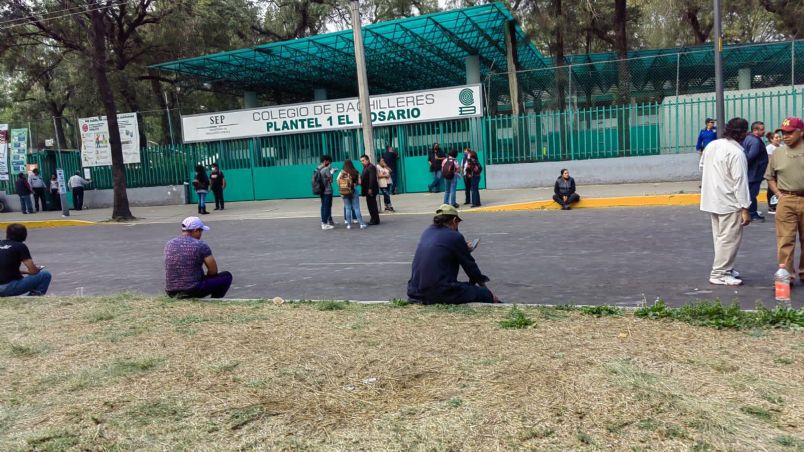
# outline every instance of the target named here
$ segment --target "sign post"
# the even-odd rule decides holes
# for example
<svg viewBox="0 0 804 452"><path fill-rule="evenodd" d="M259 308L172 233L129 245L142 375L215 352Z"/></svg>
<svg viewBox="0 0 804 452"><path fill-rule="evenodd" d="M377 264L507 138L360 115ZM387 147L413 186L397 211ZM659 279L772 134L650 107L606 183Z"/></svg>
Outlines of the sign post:
<svg viewBox="0 0 804 452"><path fill-rule="evenodd" d="M62 216L66 217L70 216L66 195L66 186L62 160L62 149L56 125L56 116L53 117L54 128L54 132L56 132L56 139L58 162L58 167L56 171L58 184L60 201L62 208Z"/></svg>
<svg viewBox="0 0 804 452"><path fill-rule="evenodd" d="M357 73L360 108L362 115L362 127L364 147L364 153L368 156L370 163L375 163L372 121L370 116L371 110L369 99L369 93L366 68L364 47L358 0L351 0L351 15L353 31L353 38L355 54Z"/></svg>
<svg viewBox="0 0 804 452"><path fill-rule="evenodd" d="M717 131L717 137L721 139L725 124L725 114L723 84L722 63L722 42L721 19L721 9L720 0L714 0L714 36L715 40L714 45L714 59L715 81L716 107Z"/></svg>

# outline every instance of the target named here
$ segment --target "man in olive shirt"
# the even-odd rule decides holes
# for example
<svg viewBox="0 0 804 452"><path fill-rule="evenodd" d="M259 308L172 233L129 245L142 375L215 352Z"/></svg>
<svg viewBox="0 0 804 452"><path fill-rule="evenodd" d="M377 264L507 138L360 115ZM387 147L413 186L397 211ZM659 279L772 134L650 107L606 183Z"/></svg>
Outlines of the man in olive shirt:
<svg viewBox="0 0 804 452"><path fill-rule="evenodd" d="M784 145L774 151L765 174L769 188L778 198L777 210L775 223L776 229L778 260L780 265L783 264L795 279L794 259L797 233L803 251L804 249L804 139L804 121L796 117L791 117L784 120L780 129L783 135ZM798 276L804 281L804 253L799 262Z"/></svg>

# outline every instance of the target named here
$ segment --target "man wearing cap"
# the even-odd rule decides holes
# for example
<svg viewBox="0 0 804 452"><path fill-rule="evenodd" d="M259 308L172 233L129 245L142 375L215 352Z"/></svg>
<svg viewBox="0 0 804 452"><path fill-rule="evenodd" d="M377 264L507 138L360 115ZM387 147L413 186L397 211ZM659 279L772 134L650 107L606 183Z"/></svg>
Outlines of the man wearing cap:
<svg viewBox="0 0 804 452"><path fill-rule="evenodd" d="M759 214L757 199L768 163L768 155L762 138L765 133L765 127L763 122L756 121L751 124L751 132L746 136L742 142L742 146L746 155L747 161L747 173L751 203L749 211L752 221L764 222L765 218Z"/></svg>
<svg viewBox="0 0 804 452"><path fill-rule="evenodd" d="M458 225L461 221L457 209L450 205L444 204L437 210L432 224L421 234L412 265L412 274L408 284L407 294L411 302L426 304L455 304L476 302L499 303L500 301L484 284L490 279L482 274L471 254L471 250L464 237L458 230ZM459 282L457 279L460 266L469 277L470 282Z"/></svg>
<svg viewBox="0 0 804 452"><path fill-rule="evenodd" d="M210 229L197 217L189 217L184 219L181 225L181 235L169 241L164 248L166 279L166 292L168 296L180 298L203 298L207 296L214 298L220 298L224 297L232 283L232 275L228 272L219 272L216 261L209 246L201 240L202 233ZM207 270L205 275L203 268L205 265Z"/></svg>
<svg viewBox="0 0 804 452"><path fill-rule="evenodd" d="M775 223L776 229L778 260L779 264L783 264L795 279L794 259L797 233L801 248L804 249L804 121L794 116L784 120L780 129L783 135L784 145L776 149L771 157L765 175L769 188L778 198ZM804 280L804 254L799 261L798 277Z"/></svg>
<svg viewBox="0 0 804 452"><path fill-rule="evenodd" d="M697 139L696 149L698 153L702 153L708 144L718 138L715 126L715 120L712 118L706 118L705 129L703 129L699 132L698 141Z"/></svg>

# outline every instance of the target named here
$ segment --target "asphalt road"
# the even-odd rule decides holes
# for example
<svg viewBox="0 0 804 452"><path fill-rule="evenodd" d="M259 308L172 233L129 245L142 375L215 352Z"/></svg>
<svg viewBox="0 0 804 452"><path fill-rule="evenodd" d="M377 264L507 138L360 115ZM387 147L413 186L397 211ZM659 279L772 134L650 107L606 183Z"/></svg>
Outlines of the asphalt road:
<svg viewBox="0 0 804 452"><path fill-rule="evenodd" d="M492 278L489 287L506 302L550 304L611 304L631 306L661 298L674 305L697 299L720 299L726 302L738 301L747 309L761 301L773 307L772 275L775 270L775 242L773 221L748 226L736 264L746 284L733 289L708 284L708 274L713 256L709 218L693 207L660 207L466 214L460 229L468 239L479 237L482 241L474 254L483 272ZM364 230L346 230L341 224L333 231L322 231L316 218L224 221L211 223L213 229L204 235L222 269L232 271L235 280L228 297L242 298L282 296L287 299L387 300L406 297L406 283L419 234L432 221L429 215L382 215L382 225ZM50 293L57 295L94 295L124 292L161 294L164 286L163 244L178 233L178 224L138 224L31 230L28 243L37 264L46 264L54 276ZM804 306L804 287L793 291L794 307Z"/></svg>

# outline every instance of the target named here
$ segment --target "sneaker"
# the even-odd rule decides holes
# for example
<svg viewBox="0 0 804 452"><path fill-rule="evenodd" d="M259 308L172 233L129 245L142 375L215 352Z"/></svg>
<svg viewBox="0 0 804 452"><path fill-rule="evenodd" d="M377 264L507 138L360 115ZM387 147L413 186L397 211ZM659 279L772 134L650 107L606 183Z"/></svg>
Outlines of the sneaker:
<svg viewBox="0 0 804 452"><path fill-rule="evenodd" d="M740 279L741 278L741 274L737 271L734 269L731 270L726 273L734 278Z"/></svg>
<svg viewBox="0 0 804 452"><path fill-rule="evenodd" d="M359 222L358 220L354 219L352 220L352 224L358 224Z"/></svg>
<svg viewBox="0 0 804 452"><path fill-rule="evenodd" d="M350 230L351 228L351 224L347 224L346 227L347 230Z"/></svg>
<svg viewBox="0 0 804 452"><path fill-rule="evenodd" d="M321 225L322 230L329 230L334 229L334 226L325 223Z"/></svg>
<svg viewBox="0 0 804 452"><path fill-rule="evenodd" d="M737 286L743 284L742 280L736 278L728 274L723 276L715 278L710 278L709 280L710 284L718 285L733 286Z"/></svg>
<svg viewBox="0 0 804 452"><path fill-rule="evenodd" d="M751 217L751 221L753 222L757 222L764 223L765 221L765 217L760 215L756 215Z"/></svg>
<svg viewBox="0 0 804 452"><path fill-rule="evenodd" d="M776 211L774 210L772 210L767 213L770 215L776 215Z"/></svg>
<svg viewBox="0 0 804 452"><path fill-rule="evenodd" d="M361 230L369 228L368 227L368 225L364 224L359 226L361 227L360 228Z"/></svg>

